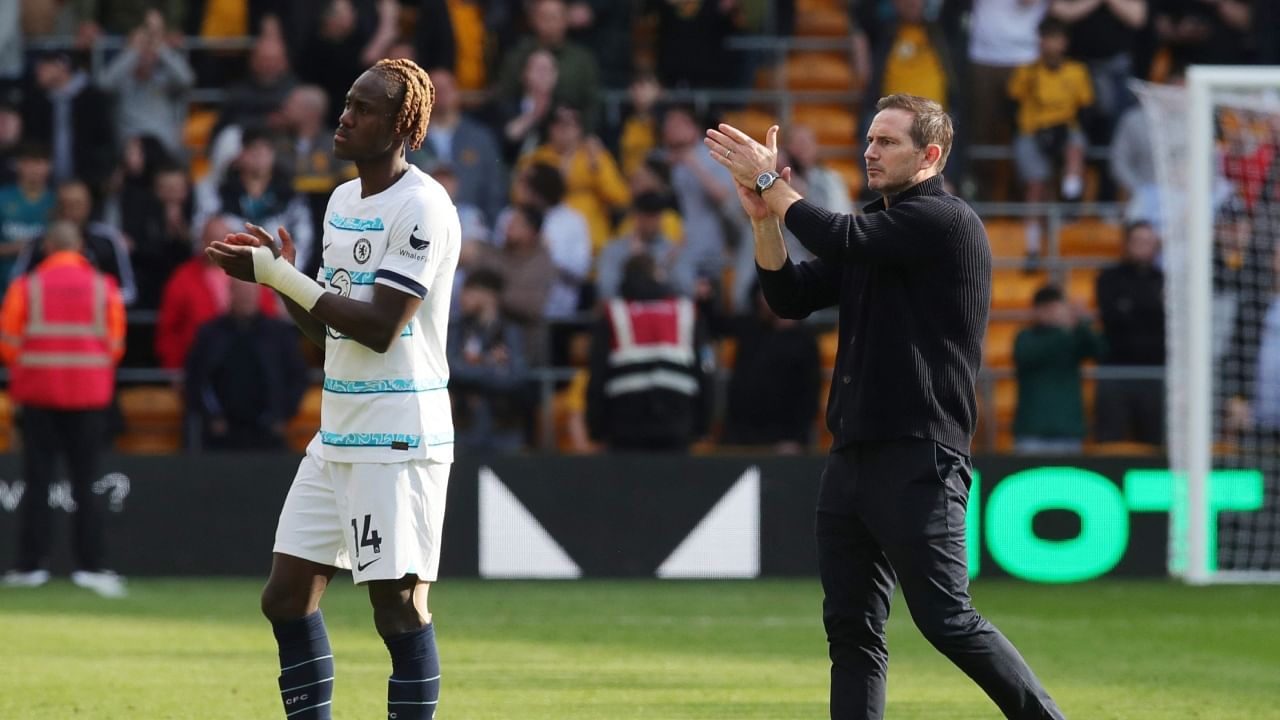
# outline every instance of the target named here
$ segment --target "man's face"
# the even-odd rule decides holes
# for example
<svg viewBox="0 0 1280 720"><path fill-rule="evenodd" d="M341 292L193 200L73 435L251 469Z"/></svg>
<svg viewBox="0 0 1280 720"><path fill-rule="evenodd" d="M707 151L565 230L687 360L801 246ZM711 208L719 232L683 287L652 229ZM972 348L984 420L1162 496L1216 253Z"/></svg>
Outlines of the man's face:
<svg viewBox="0 0 1280 720"><path fill-rule="evenodd" d="M8 108L4 108L0 110L0 146L8 146L17 142L22 136L22 124L21 115L15 110Z"/></svg>
<svg viewBox="0 0 1280 720"><path fill-rule="evenodd" d="M583 137L583 129L579 121L577 113L573 109L559 108L556 112L549 127L549 140L552 146L561 151L565 151L576 147Z"/></svg>
<svg viewBox="0 0 1280 720"><path fill-rule="evenodd" d="M19 183L26 186L35 186L44 187L48 185L51 169L50 159L43 157L22 157L16 161L16 170Z"/></svg>
<svg viewBox="0 0 1280 720"><path fill-rule="evenodd" d="M530 54L525 65L523 75L523 82L526 92L533 93L550 93L558 81L558 68L556 60L550 52L539 50Z"/></svg>
<svg viewBox="0 0 1280 720"><path fill-rule="evenodd" d="M396 100L388 97L385 80L373 73L365 72L357 80L347 94L346 104L340 116L334 144L334 154L339 159L357 162L376 158L387 154L404 142L402 138L397 138L393 132L395 117L398 107Z"/></svg>
<svg viewBox="0 0 1280 720"><path fill-rule="evenodd" d="M897 193L910 186L915 175L924 167L925 148L916 147L910 135L914 114L905 110L893 108L882 111L875 116L868 132L864 157L867 169L867 188L885 195Z"/></svg>
<svg viewBox="0 0 1280 720"><path fill-rule="evenodd" d="M270 174L275 160L275 151L270 142L264 139L259 139L251 142L242 149L238 162L238 166L241 172L254 176L260 176Z"/></svg>
<svg viewBox="0 0 1280 720"><path fill-rule="evenodd" d="M514 249L526 249L534 246L536 242L536 233L522 212L514 212L511 217L506 230L506 245Z"/></svg>
<svg viewBox="0 0 1280 720"><path fill-rule="evenodd" d="M489 288L477 285L464 286L459 298L462 314L467 317L474 318L486 316L495 312L498 305L498 296Z"/></svg>
<svg viewBox="0 0 1280 720"><path fill-rule="evenodd" d="M657 237L659 235L661 227L661 214L652 212L638 212L634 214L636 236L643 240L647 241Z"/></svg>
<svg viewBox="0 0 1280 720"><path fill-rule="evenodd" d="M460 95L457 89L456 80L452 73L448 70L443 68L437 68L430 71L429 75L435 90L435 98L433 106L433 113L452 113L458 110L460 106Z"/></svg>
<svg viewBox="0 0 1280 720"><path fill-rule="evenodd" d="M1159 239L1152 227L1140 226L1133 229L1128 236L1126 247L1126 254L1129 260L1141 265L1150 265L1154 263L1159 247Z"/></svg>
<svg viewBox="0 0 1280 720"><path fill-rule="evenodd" d="M923 0L894 0L894 8L900 21L906 23L919 23L923 21L924 13L924 4Z"/></svg>
<svg viewBox="0 0 1280 720"><path fill-rule="evenodd" d="M1065 57L1068 45L1068 40L1067 36L1061 33L1053 32L1040 37L1040 51L1042 60L1051 63L1058 63Z"/></svg>
<svg viewBox="0 0 1280 720"><path fill-rule="evenodd" d="M693 119L686 112L679 110L671 110L664 116L662 133L664 144L668 147L677 148L686 147L697 141L699 132Z"/></svg>
<svg viewBox="0 0 1280 720"><path fill-rule="evenodd" d="M61 58L47 58L37 61L35 68L35 77L38 85L45 90L50 90L59 88L71 79L71 69L69 64Z"/></svg>
<svg viewBox="0 0 1280 720"><path fill-rule="evenodd" d="M271 83L288 71L288 61L286 51L282 41L264 34L259 39L253 47L250 62L251 70L256 79L264 83Z"/></svg>
<svg viewBox="0 0 1280 720"><path fill-rule="evenodd" d="M65 185L58 190L57 197L57 218L69 221L81 227L88 221L91 214L92 206L91 198L87 188L83 184L76 182Z"/></svg>
<svg viewBox="0 0 1280 720"><path fill-rule="evenodd" d="M543 44L556 45L563 41L567 28L567 11L564 4L561 0L539 0L533 8L530 20L533 29L537 37Z"/></svg>
<svg viewBox="0 0 1280 720"><path fill-rule="evenodd" d="M819 147L814 131L806 126L796 126L787 134L785 151L799 164L806 167L813 165L817 160Z"/></svg>
<svg viewBox="0 0 1280 720"><path fill-rule="evenodd" d="M164 203L181 203L187 199L189 189L185 175L178 171L166 171L157 174L154 181L154 188L157 198Z"/></svg>
<svg viewBox="0 0 1280 720"><path fill-rule="evenodd" d="M1042 326L1056 326L1061 327L1069 325L1069 307L1065 300L1056 300L1048 302L1043 302L1033 307L1033 316L1036 323Z"/></svg>

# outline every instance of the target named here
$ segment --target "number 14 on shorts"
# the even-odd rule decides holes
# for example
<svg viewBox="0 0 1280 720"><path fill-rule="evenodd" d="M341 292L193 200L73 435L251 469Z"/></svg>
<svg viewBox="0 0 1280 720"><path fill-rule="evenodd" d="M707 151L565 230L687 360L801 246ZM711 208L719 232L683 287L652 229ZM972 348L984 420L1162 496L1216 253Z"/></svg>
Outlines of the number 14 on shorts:
<svg viewBox="0 0 1280 720"><path fill-rule="evenodd" d="M374 554L380 553L382 539L376 529L371 529L371 514L365 514L363 518L363 527L361 528L357 518L351 518L351 523L357 559L359 558L361 548L372 547Z"/></svg>

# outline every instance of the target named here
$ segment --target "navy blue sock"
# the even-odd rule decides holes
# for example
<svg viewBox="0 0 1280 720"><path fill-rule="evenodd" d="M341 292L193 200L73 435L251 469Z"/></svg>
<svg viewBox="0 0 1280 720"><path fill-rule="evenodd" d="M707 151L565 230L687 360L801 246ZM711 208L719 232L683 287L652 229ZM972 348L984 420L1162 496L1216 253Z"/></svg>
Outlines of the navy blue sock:
<svg viewBox="0 0 1280 720"><path fill-rule="evenodd" d="M292 720L331 720L331 706L334 677L334 662L322 615L320 610L299 620L272 624L278 645L281 670L279 684L286 717Z"/></svg>
<svg viewBox="0 0 1280 720"><path fill-rule="evenodd" d="M388 684L388 718L392 720L430 720L434 717L439 693L440 670L433 625L429 624L419 630L384 639L392 659L392 672Z"/></svg>

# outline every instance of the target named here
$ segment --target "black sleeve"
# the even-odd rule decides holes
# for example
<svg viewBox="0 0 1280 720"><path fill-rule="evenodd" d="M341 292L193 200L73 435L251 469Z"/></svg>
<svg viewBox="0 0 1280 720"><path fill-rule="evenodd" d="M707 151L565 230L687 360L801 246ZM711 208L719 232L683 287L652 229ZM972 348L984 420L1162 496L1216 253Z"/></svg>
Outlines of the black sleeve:
<svg viewBox="0 0 1280 720"><path fill-rule="evenodd" d="M920 197L912 198L885 210L861 215L833 213L805 200L796 201L788 210L785 219L786 226L808 250L826 262L899 265L914 264L941 256L950 250L956 239L950 236L959 218L957 207L939 198Z"/></svg>
<svg viewBox="0 0 1280 720"><path fill-rule="evenodd" d="M757 266L757 273L763 293L768 304L775 314L782 318L803 319L815 311L836 305L839 300L842 273L839 265L818 259L796 265L789 258L782 268L775 270L766 270Z"/></svg>
<svg viewBox="0 0 1280 720"><path fill-rule="evenodd" d="M605 441L605 407L604 386L608 369L608 356L611 339L611 331L607 318L600 318L593 329L589 363L589 377L586 401L586 419L589 437L596 441Z"/></svg>

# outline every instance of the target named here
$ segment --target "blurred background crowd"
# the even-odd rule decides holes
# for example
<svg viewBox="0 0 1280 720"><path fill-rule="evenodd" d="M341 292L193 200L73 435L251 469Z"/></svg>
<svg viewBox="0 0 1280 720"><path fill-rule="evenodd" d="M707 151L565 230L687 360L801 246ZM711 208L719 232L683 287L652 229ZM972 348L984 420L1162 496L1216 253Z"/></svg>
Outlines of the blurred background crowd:
<svg viewBox="0 0 1280 720"><path fill-rule="evenodd" d="M302 342L266 289L232 282L203 258L202 247L249 222L291 230L307 273L323 273L320 245L328 194L355 171L332 156L332 136L347 88L364 69L382 57L409 57L428 69L437 93L426 142L408 158L447 187L460 213L465 243L455 284L449 347L458 442L467 449L587 452L604 448L814 450L826 442L821 417L836 348L831 315L799 323L774 318L756 289L750 234L726 170L707 157L700 140L712 122L729 121L756 137L780 122L784 157L804 195L833 210L855 212L863 197L859 142L878 96L906 91L940 100L956 116L957 146L945 174L952 189L974 202L987 223L997 261L992 319L981 386L982 421L977 450L1076 451L1116 442L1163 443L1164 290L1159 251L1163 224L1151 133L1128 83L1135 78L1177 85L1189 64L1280 64L1280 3L1261 0L78 0L10 0L0 5L0 288L41 262L40 239L53 221L67 220L79 228L86 257L118 281L129 313L113 432L118 449L132 451L302 447L318 425L320 351ZM1224 146L1215 285L1232 317L1275 278L1280 125L1262 123L1252 142ZM616 341L621 309L660 301L691 317L677 379L619 403L619 379ZM1224 334L1216 358L1258 368L1258 327ZM1258 416L1251 376L1226 412L1243 426ZM3 402L0 444L9 444L12 407ZM809 254L789 237L793 258Z"/></svg>

